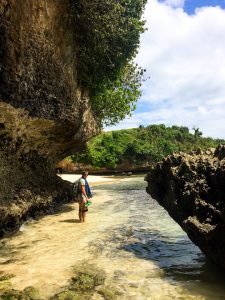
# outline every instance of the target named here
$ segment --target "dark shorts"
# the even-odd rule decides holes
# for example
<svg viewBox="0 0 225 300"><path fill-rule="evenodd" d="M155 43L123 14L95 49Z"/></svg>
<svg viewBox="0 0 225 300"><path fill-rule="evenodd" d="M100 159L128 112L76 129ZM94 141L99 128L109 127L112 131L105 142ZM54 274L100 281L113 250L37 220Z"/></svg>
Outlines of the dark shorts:
<svg viewBox="0 0 225 300"><path fill-rule="evenodd" d="M79 211L82 212L87 212L88 210L88 209L85 205L85 203L79 203Z"/></svg>

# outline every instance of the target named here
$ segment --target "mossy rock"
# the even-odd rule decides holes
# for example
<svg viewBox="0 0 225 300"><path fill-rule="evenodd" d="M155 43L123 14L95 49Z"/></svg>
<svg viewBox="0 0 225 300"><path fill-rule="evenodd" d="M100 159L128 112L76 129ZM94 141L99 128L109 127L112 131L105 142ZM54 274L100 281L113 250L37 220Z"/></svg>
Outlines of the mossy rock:
<svg viewBox="0 0 225 300"><path fill-rule="evenodd" d="M4 274L6 275L2 275L0 278L0 281L6 281L16 276L12 274Z"/></svg>
<svg viewBox="0 0 225 300"><path fill-rule="evenodd" d="M39 291L33 287L28 287L21 291L13 289L8 290L4 291L3 290L0 296L0 299L3 300L41 300L39 293Z"/></svg>
<svg viewBox="0 0 225 300"><path fill-rule="evenodd" d="M24 297L30 300L39 300L41 299L40 295L39 290L31 286L30 287L26 287L23 291L23 297Z"/></svg>
<svg viewBox="0 0 225 300"><path fill-rule="evenodd" d="M93 294L93 292L87 293L81 293L83 294L73 291L69 290L65 290L51 297L50 300L90 300Z"/></svg>
<svg viewBox="0 0 225 300"><path fill-rule="evenodd" d="M22 297L22 292L17 290L11 289L12 290L8 290L4 292L2 292L4 293L0 295L0 299L3 300L24 300L26 299ZM29 300L28 298L25 300Z"/></svg>
<svg viewBox="0 0 225 300"><path fill-rule="evenodd" d="M72 278L72 280L71 289L72 289L76 291L82 291L84 292L92 290L95 288L95 281L94 277L88 274L84 273L79 273L77 276Z"/></svg>
<svg viewBox="0 0 225 300"><path fill-rule="evenodd" d="M86 265L84 271L79 269L77 270L77 274L72 278L72 282L69 289L74 290L80 292L89 292L93 290L98 286L104 284L104 283L106 276L105 272L99 269L92 265Z"/></svg>
<svg viewBox="0 0 225 300"><path fill-rule="evenodd" d="M121 295L121 294L118 290L114 288L109 286L104 286L106 287L100 287L102 288L98 289L98 293L102 295L103 296L105 300L114 300L119 298L117 297Z"/></svg>
<svg viewBox="0 0 225 300"><path fill-rule="evenodd" d="M51 300L78 300L82 299L80 297L80 295L73 291L67 290L69 291L65 291L58 293L60 294L57 294L52 297L51 296Z"/></svg>

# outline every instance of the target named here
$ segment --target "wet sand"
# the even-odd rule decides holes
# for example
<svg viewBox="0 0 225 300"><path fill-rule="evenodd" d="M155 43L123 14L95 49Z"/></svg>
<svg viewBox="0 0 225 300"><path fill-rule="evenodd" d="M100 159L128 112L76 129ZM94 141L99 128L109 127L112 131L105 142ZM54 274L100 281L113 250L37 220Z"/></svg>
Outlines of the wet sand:
<svg viewBox="0 0 225 300"><path fill-rule="evenodd" d="M73 274L73 267L90 258L90 254L88 250L89 243L98 238L101 233L110 223L106 217L100 215L99 206L108 201L112 200L110 195L100 193L95 195L92 206L89 209L90 211L87 216L87 220L85 224L79 223L78 216L78 204L67 204L62 207L58 214L46 216L37 221L31 220L21 226L19 233L13 237L3 239L0 243L0 275L5 274L12 274L16 276L10 280L12 284L13 288L21 290L28 286L34 286L40 289L42 297L46 298L52 295L61 287L66 285ZM112 176L107 177L101 176L89 176L88 180L91 186L119 181L123 179L117 179ZM79 175L60 175L63 179L73 182L79 178ZM113 221L116 225L117 222Z"/></svg>

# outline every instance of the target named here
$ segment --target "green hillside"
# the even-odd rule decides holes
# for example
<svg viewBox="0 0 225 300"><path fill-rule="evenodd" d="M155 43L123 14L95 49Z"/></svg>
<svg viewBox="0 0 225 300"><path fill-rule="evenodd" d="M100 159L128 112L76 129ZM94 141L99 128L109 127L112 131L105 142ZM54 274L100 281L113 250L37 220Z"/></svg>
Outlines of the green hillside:
<svg viewBox="0 0 225 300"><path fill-rule="evenodd" d="M225 141L220 139L207 138L203 138L199 129L195 129L194 134L190 133L188 127L180 127L176 126L168 127L164 125L150 125L145 127L141 126L138 128L123 130L105 132L90 140L86 151L82 153L73 155L69 158L75 163L82 163L86 165L90 165L96 168L107 168L114 169L118 166L125 163L139 166L148 165L155 162L172 153L181 151L186 152L199 148L204 149L216 146L221 143L225 143Z"/></svg>

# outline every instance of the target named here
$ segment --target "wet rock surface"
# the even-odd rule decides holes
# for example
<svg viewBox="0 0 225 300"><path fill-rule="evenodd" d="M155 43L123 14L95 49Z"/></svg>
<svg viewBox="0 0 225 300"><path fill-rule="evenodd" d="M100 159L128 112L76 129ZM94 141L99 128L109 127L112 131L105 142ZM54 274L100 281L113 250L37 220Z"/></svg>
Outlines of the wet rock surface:
<svg viewBox="0 0 225 300"><path fill-rule="evenodd" d="M0 155L0 236L4 236L5 232L15 230L25 218L51 210L55 203L71 200L71 185L64 182L55 174L55 164L68 155L83 148L87 140L98 131L97 126L90 107L90 101L87 90L78 86L76 68L76 48L73 35L74 28L70 25L70 18L69 1L58 1L3 0L0 4Z"/></svg>
<svg viewBox="0 0 225 300"><path fill-rule="evenodd" d="M221 145L214 149L209 149L205 151L198 150L189 154L182 153L170 155L151 169L146 178L148 185L146 191L165 208L170 215L181 227L188 235L192 242L198 246L204 254L220 267L225 268L225 146Z"/></svg>

